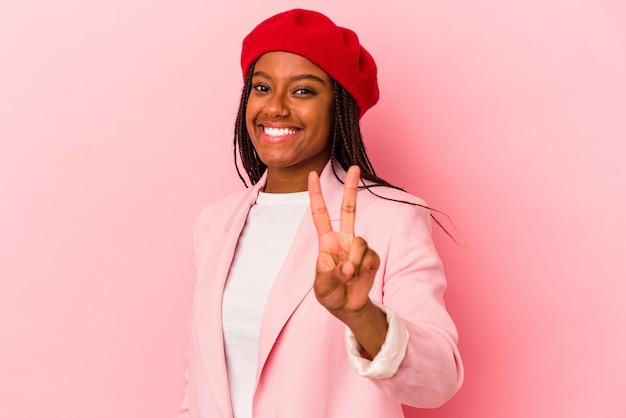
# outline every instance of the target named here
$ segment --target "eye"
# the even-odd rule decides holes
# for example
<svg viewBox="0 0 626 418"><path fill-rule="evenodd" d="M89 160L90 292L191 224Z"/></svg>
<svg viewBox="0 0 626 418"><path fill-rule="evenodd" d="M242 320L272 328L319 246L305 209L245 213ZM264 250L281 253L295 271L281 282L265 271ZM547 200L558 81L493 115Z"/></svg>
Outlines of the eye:
<svg viewBox="0 0 626 418"><path fill-rule="evenodd" d="M259 83L252 85L252 87L253 89L259 92L268 92L269 90L269 89L266 85Z"/></svg>
<svg viewBox="0 0 626 418"><path fill-rule="evenodd" d="M316 93L314 91L308 88L301 87L294 90L293 94L297 96L308 96L313 95Z"/></svg>

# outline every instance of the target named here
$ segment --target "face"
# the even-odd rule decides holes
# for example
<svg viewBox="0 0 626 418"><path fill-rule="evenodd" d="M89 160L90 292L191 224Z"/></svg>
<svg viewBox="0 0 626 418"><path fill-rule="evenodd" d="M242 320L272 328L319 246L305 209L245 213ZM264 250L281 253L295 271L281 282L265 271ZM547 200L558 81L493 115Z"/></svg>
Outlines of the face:
<svg viewBox="0 0 626 418"><path fill-rule="evenodd" d="M332 80L323 70L304 57L286 52L270 52L261 56L255 65L252 80L252 88L246 108L246 126L254 147L261 160L268 166L268 183L271 176L282 173L296 177L314 170L320 172L330 157L330 143L334 106L334 94Z"/></svg>

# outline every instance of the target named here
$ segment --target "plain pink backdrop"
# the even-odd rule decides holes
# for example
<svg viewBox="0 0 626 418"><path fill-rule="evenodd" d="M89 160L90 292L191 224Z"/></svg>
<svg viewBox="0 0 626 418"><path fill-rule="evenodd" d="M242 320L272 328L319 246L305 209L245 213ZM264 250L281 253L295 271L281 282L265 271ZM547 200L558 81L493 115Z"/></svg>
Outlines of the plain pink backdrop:
<svg viewBox="0 0 626 418"><path fill-rule="evenodd" d="M440 410L407 412L409 417L514 418L542 417L620 418L626 416L623 392L626 387L626 272L624 252L626 197L626 10L622 1L439 1L276 1L271 3L236 0L213 6L208 1L138 0L82 1L0 0L0 416L15 418L48 417L161 418L174 416L182 392L185 344L191 293L191 226L202 205L242 187L232 166L232 128L240 92L239 48L242 38L259 20L294 6L317 9L356 31L378 62L382 100L361 121L369 153L380 175L420 196L452 217L460 247L437 230L434 234L449 276L448 307L458 325L467 378L459 394Z"/></svg>

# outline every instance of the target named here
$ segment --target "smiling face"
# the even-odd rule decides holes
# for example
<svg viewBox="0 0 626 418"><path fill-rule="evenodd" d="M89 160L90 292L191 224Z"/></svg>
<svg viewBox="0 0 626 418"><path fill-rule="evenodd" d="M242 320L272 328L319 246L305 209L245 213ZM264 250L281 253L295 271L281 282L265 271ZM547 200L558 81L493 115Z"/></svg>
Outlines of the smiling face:
<svg viewBox="0 0 626 418"><path fill-rule="evenodd" d="M255 65L252 80L252 89L248 99L246 110L246 126L254 147L260 158L268 167L268 176L265 190L269 192L290 192L306 190L306 182L309 171L321 172L330 156L330 138L332 127L334 104L334 94L332 80L324 71L303 56L285 52L270 52L261 56Z"/></svg>

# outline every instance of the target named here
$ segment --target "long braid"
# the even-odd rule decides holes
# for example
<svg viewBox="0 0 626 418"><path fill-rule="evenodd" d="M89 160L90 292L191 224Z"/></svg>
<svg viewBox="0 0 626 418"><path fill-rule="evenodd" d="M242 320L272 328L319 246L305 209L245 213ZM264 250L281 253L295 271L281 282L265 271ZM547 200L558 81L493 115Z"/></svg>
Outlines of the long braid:
<svg viewBox="0 0 626 418"><path fill-rule="evenodd" d="M239 158L252 184L256 184L264 173L266 166L258 156L249 135L246 124L246 109L249 95L252 89L252 77L254 66L251 66L248 70L242 91L239 108L235 124L234 137L234 153L235 165L238 175L246 187L248 186L241 173L237 159Z"/></svg>
<svg viewBox="0 0 626 418"><path fill-rule="evenodd" d="M395 187L377 175L367 155L360 128L359 121L359 113L357 105L352 97L338 82L334 81L335 107L335 122L333 136L333 155L342 167L347 170L350 165L358 165L361 170L361 177L377 185L382 186Z"/></svg>

